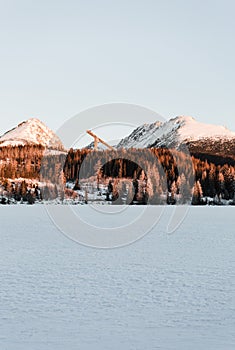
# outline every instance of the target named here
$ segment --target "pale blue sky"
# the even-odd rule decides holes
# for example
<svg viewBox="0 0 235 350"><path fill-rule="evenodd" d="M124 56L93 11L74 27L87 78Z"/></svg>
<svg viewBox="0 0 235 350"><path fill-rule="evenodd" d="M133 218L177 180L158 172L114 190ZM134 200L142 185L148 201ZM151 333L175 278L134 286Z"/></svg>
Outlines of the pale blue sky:
<svg viewBox="0 0 235 350"><path fill-rule="evenodd" d="M128 0L109 1L102 0L34 1L18 0L0 1L0 113L1 117L0 134L21 121L30 117L37 117L55 130L66 120L80 111L95 105L112 102L125 102L142 105L151 108L168 119L177 115L191 115L200 121L225 125L235 131L235 74L234 70L235 60L234 35L235 31L235 1L210 1Z"/></svg>

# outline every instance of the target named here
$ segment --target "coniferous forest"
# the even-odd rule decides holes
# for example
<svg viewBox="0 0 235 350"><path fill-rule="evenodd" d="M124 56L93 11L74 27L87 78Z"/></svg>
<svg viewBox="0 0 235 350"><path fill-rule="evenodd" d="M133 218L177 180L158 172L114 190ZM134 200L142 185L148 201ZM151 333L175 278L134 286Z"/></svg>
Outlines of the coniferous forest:
<svg viewBox="0 0 235 350"><path fill-rule="evenodd" d="M78 191L84 188L83 184L96 181L98 189L102 184L106 192L106 199L116 204L122 204L121 198L125 192L128 204L186 204L190 203L194 205L213 204L235 204L235 166L234 161L221 157L196 153L195 154L163 148L139 149L127 149L96 151L88 149L69 150L68 154L60 153L46 152L44 147L37 146L22 146L18 147L0 147L0 176L1 190L0 197L3 204L11 199L18 201L26 201L31 204L38 200L49 200L59 198L63 201L67 197L77 199Z"/></svg>

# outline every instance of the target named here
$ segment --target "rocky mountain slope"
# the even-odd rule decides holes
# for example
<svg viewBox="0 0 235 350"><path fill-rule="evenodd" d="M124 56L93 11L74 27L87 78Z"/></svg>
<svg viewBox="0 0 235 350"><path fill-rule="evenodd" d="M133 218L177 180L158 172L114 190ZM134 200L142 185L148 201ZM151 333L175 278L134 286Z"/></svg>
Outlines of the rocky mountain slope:
<svg viewBox="0 0 235 350"><path fill-rule="evenodd" d="M144 124L136 129L127 137L120 141L117 147L130 148L132 147L137 148L158 147L179 148L181 144L185 144L198 141L204 141L209 139L213 141L223 140L226 141L235 140L235 133L228 130L227 127L208 124L200 123L193 118L180 116L169 120L164 123L158 122L151 124Z"/></svg>
<svg viewBox="0 0 235 350"><path fill-rule="evenodd" d="M119 142L118 148L148 148L153 147L157 148L162 147L179 149L186 144L191 154L195 154L200 157L204 155L216 157L221 157L235 160L235 133L222 126L201 123L196 121L194 118L181 116L169 120L164 123L158 122L151 124L145 124L135 129L130 135Z"/></svg>

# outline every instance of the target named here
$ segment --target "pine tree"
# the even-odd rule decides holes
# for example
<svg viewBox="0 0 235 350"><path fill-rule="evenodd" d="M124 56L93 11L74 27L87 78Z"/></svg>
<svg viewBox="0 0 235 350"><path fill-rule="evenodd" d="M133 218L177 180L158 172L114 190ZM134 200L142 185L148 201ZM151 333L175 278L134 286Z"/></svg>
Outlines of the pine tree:
<svg viewBox="0 0 235 350"><path fill-rule="evenodd" d="M199 181L196 181L195 185L194 186L193 190L192 205L199 205L201 204L201 200L203 195L201 185Z"/></svg>
<svg viewBox="0 0 235 350"><path fill-rule="evenodd" d="M179 190L179 198L180 198L179 202L180 204L184 204L189 203L192 199L192 190L190 186L190 185L186 179L186 178L183 172L178 178L177 181L177 186Z"/></svg>

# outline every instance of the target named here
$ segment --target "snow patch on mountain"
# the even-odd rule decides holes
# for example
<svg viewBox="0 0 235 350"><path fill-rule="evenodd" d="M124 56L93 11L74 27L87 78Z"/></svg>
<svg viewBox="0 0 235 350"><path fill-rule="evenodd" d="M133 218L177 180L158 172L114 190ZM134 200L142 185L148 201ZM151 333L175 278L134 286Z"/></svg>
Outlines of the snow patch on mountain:
<svg viewBox="0 0 235 350"><path fill-rule="evenodd" d="M31 118L21 123L16 127L10 130L0 137L0 147L15 146L36 145L40 145L51 149L64 150L64 147L58 136L43 123L39 120L35 118Z"/></svg>
<svg viewBox="0 0 235 350"><path fill-rule="evenodd" d="M179 134L180 138L180 141L190 140L195 141L205 138L220 138L231 139L235 137L235 133L231 131L224 126L208 124L202 123L195 120L194 118L190 117L178 117L174 119L180 122L181 122L181 126Z"/></svg>

